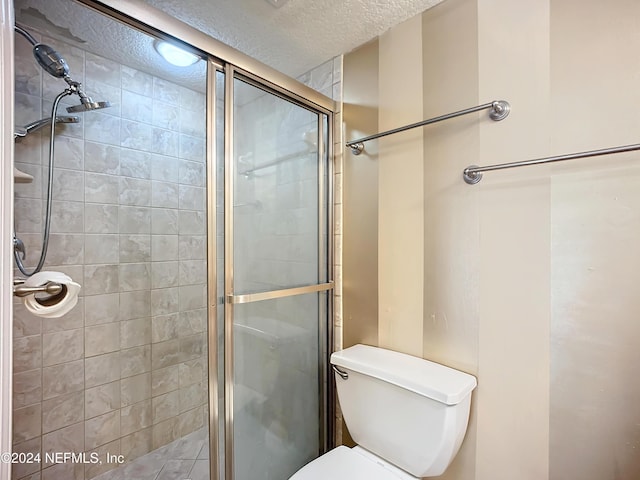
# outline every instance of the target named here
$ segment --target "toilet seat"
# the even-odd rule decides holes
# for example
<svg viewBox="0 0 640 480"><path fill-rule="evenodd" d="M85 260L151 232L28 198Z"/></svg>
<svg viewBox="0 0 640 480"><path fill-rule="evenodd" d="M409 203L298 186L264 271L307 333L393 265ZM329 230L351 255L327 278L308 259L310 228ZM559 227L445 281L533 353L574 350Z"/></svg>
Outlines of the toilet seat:
<svg viewBox="0 0 640 480"><path fill-rule="evenodd" d="M359 452L360 448L356 447L352 449L345 446L339 446L306 465L292 476L289 480L396 480L407 479L404 475L400 476L394 473L380 463L375 462L368 458L371 454L366 456Z"/></svg>

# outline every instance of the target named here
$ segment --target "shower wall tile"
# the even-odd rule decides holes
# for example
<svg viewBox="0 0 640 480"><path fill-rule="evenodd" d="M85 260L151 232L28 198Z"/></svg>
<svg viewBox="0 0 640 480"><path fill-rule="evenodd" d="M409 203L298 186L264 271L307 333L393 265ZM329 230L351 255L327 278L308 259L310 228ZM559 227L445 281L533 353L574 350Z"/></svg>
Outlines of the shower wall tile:
<svg viewBox="0 0 640 480"><path fill-rule="evenodd" d="M108 174L118 175L120 170L120 149L112 145L98 143L86 141L84 145L84 167L85 171Z"/></svg>
<svg viewBox="0 0 640 480"><path fill-rule="evenodd" d="M121 118L106 114L99 111L94 111L89 115L83 116L84 122L84 132L85 140L117 146L120 145L121 136L120 132L121 124ZM128 121L122 120L123 123Z"/></svg>
<svg viewBox="0 0 640 480"><path fill-rule="evenodd" d="M185 235L193 234L196 235L204 235L206 232L206 213L203 211L187 211L181 210L179 213L179 230L180 234Z"/></svg>
<svg viewBox="0 0 640 480"><path fill-rule="evenodd" d="M84 168L84 143L81 138L76 138L64 135L57 134L55 148L55 166L62 168L82 171ZM42 158L46 158L48 164L49 147L47 142L42 142Z"/></svg>
<svg viewBox="0 0 640 480"><path fill-rule="evenodd" d="M120 378L120 356L118 352L87 358L85 360L85 384L86 388L100 385L115 381Z"/></svg>
<svg viewBox="0 0 640 480"><path fill-rule="evenodd" d="M178 85L171 83L159 78L153 78L153 97L154 99L174 105L179 105L180 97L180 88Z"/></svg>
<svg viewBox="0 0 640 480"><path fill-rule="evenodd" d="M120 296L116 293L111 294L89 295L85 297L85 322L87 326L96 325L106 323L114 322L119 320L119 308ZM113 273L117 277L117 267ZM90 265L84 268L91 268ZM98 268L105 266L96 266Z"/></svg>
<svg viewBox="0 0 640 480"><path fill-rule="evenodd" d="M120 322L121 336L121 348L123 349L138 346L151 344L151 318L141 318L139 319L124 321Z"/></svg>
<svg viewBox="0 0 640 480"><path fill-rule="evenodd" d="M204 94L183 87L179 87L179 99L180 107L186 109L199 112L204 116L206 109L206 98Z"/></svg>
<svg viewBox="0 0 640 480"><path fill-rule="evenodd" d="M206 285L191 285L187 286L183 286L179 287L179 303L180 311L192 310L206 307Z"/></svg>
<svg viewBox="0 0 640 480"><path fill-rule="evenodd" d="M172 182L177 183L177 179L179 174L179 164L175 158L156 154L152 154L152 166L151 177L153 180L157 180L165 182Z"/></svg>
<svg viewBox="0 0 640 480"><path fill-rule="evenodd" d="M128 435L143 430L152 425L152 416L151 399L148 399L141 402L124 407L120 410L121 416L121 435ZM147 436L150 441L150 431L149 429Z"/></svg>
<svg viewBox="0 0 640 480"><path fill-rule="evenodd" d="M84 419L84 392L78 392L57 397L42 402L42 433L47 433L79 422Z"/></svg>
<svg viewBox="0 0 640 480"><path fill-rule="evenodd" d="M151 265L151 287L154 289L158 289L177 286L179 278L179 264L176 260L172 262L153 262Z"/></svg>
<svg viewBox="0 0 640 480"><path fill-rule="evenodd" d="M181 230L184 233L189 233L183 231L181 224L179 230L178 219L179 215L181 216L183 212L176 210L153 208L151 212L151 234L178 234Z"/></svg>
<svg viewBox="0 0 640 480"><path fill-rule="evenodd" d="M49 243L49 248L47 258L50 265L75 265L82 264L84 256L84 236L80 234L61 234L51 233Z"/></svg>
<svg viewBox="0 0 640 480"><path fill-rule="evenodd" d="M40 232L42 228L43 208L43 204L42 200L33 198L16 198L14 202L15 209L21 213L15 216L15 227L19 232L34 233Z"/></svg>
<svg viewBox="0 0 640 480"><path fill-rule="evenodd" d="M205 189L200 187L196 187L185 185L179 185L179 208L187 210L203 210L205 203Z"/></svg>
<svg viewBox="0 0 640 480"><path fill-rule="evenodd" d="M47 399L83 390L84 388L84 360L76 361L43 368L42 373L42 399Z"/></svg>
<svg viewBox="0 0 640 480"><path fill-rule="evenodd" d="M179 193L178 184L154 181L152 183L152 206L155 207L174 208L178 208L179 204L178 191Z"/></svg>
<svg viewBox="0 0 640 480"><path fill-rule="evenodd" d="M152 432L151 428L145 428L145 429L137 431L133 434L122 437L121 442L121 454L130 460L134 460L152 451Z"/></svg>
<svg viewBox="0 0 640 480"><path fill-rule="evenodd" d="M119 143L122 147L126 147L134 149L147 151L152 150L153 136L153 128L147 124L123 119L121 124L120 139Z"/></svg>
<svg viewBox="0 0 640 480"><path fill-rule="evenodd" d="M151 286L151 265L148 263L126 263L119 265L119 281L120 291L148 290Z"/></svg>
<svg viewBox="0 0 640 480"><path fill-rule="evenodd" d="M97 454L98 458L105 459L107 454L114 455L120 455L121 450L120 447L120 439L107 443L97 448L89 450L85 443L85 448L87 448L89 455L93 453ZM114 468L118 465L114 463L108 463L103 461L103 463L89 464L85 465L85 479L91 479Z"/></svg>
<svg viewBox="0 0 640 480"><path fill-rule="evenodd" d="M85 173L85 201L88 202L108 204L117 204L119 200L119 177L92 173Z"/></svg>
<svg viewBox="0 0 640 480"><path fill-rule="evenodd" d="M42 439L42 448L43 454L49 453L66 452L80 452L84 451L84 424L80 422L44 435ZM45 465L52 465L46 461ZM62 477L65 478L73 478L71 477Z"/></svg>
<svg viewBox="0 0 640 480"><path fill-rule="evenodd" d="M151 235L120 235L119 245L120 251L120 262L147 262L151 260Z"/></svg>
<svg viewBox="0 0 640 480"><path fill-rule="evenodd" d="M151 370L151 344L146 344L141 346L125 349L120 351L121 374L121 378L124 378L152 371Z"/></svg>
<svg viewBox="0 0 640 480"><path fill-rule="evenodd" d="M206 381L206 367L204 364L204 357L199 359L185 362L179 365L179 387L183 388L190 385Z"/></svg>
<svg viewBox="0 0 640 480"><path fill-rule="evenodd" d="M187 311L181 311L179 315L178 326L178 331L181 336L187 336L198 333L204 332L206 329L207 313L206 308L200 308L202 309Z"/></svg>
<svg viewBox="0 0 640 480"><path fill-rule="evenodd" d="M153 97L153 77L148 74L124 65L121 68L121 82L123 91L130 91L149 97Z"/></svg>
<svg viewBox="0 0 640 480"><path fill-rule="evenodd" d="M118 233L119 222L118 219L118 208L116 205L102 204L98 204L84 203L84 229L85 233L109 233L113 234Z"/></svg>
<svg viewBox="0 0 640 480"><path fill-rule="evenodd" d="M206 178L205 165L199 162L185 161L184 160L179 162L179 182L183 184L204 187Z"/></svg>
<svg viewBox="0 0 640 480"><path fill-rule="evenodd" d="M89 264L114 264L119 262L119 235L105 234L98 235L88 234L84 236L85 252L84 263Z"/></svg>
<svg viewBox="0 0 640 480"><path fill-rule="evenodd" d="M174 313L172 314L153 316L151 325L152 333L152 342L155 343L161 342L173 339L178 337L178 331L179 313Z"/></svg>
<svg viewBox="0 0 640 480"><path fill-rule="evenodd" d="M85 53L86 73L86 82L96 81L108 84L119 89L121 86L120 64L87 52Z"/></svg>
<svg viewBox="0 0 640 480"><path fill-rule="evenodd" d="M51 224L51 233L84 233L84 203L80 202L68 202L52 201Z"/></svg>
<svg viewBox="0 0 640 480"><path fill-rule="evenodd" d="M91 388L85 391L85 418L87 419L107 413L119 409L121 404L120 397L120 384L119 380L114 382Z"/></svg>
<svg viewBox="0 0 640 480"><path fill-rule="evenodd" d="M140 291L124 292L120 293L119 316L120 320L126 320L138 318L149 317L151 313L151 295L149 291Z"/></svg>
<svg viewBox="0 0 640 480"><path fill-rule="evenodd" d="M152 382L151 386L152 390L152 396L156 396L176 390L180 387L182 372L182 364L176 364L163 368L154 370L152 373Z"/></svg>
<svg viewBox="0 0 640 480"><path fill-rule="evenodd" d="M152 369L155 370L173 365L177 365L181 361L180 348L180 343L178 339L175 339L153 344L152 349Z"/></svg>
<svg viewBox="0 0 640 480"><path fill-rule="evenodd" d="M119 211L119 229L120 233L131 234L137 234L150 233L151 229L151 212L149 208L143 207L120 206Z"/></svg>
<svg viewBox="0 0 640 480"><path fill-rule="evenodd" d="M120 177L120 205L150 206L151 202L151 182L148 180L124 177Z"/></svg>
<svg viewBox="0 0 640 480"><path fill-rule="evenodd" d="M120 437L120 415L118 411L114 411L90 419L85 421L85 449L92 449L105 444L111 442Z"/></svg>
<svg viewBox="0 0 640 480"><path fill-rule="evenodd" d="M205 148L206 144L204 139L187 135L181 134L179 138L179 149L180 157L189 160L200 162L204 162L206 157Z"/></svg>
<svg viewBox="0 0 640 480"><path fill-rule="evenodd" d="M180 285L185 285L204 284L206 281L206 262L199 260L184 260L180 262L179 279Z"/></svg>
<svg viewBox="0 0 640 480"><path fill-rule="evenodd" d="M153 450L171 442L180 436L179 430L178 419L177 417L173 417L153 425L152 430L152 444Z"/></svg>
<svg viewBox="0 0 640 480"><path fill-rule="evenodd" d="M13 374L13 408L15 409L38 403L42 401L42 369L35 369L33 370Z"/></svg>
<svg viewBox="0 0 640 480"><path fill-rule="evenodd" d="M180 395L178 390L171 392L152 398L152 422L155 424L172 417L176 417L180 412Z"/></svg>
<svg viewBox="0 0 640 480"><path fill-rule="evenodd" d="M151 178L151 154L149 153L131 149L121 148L120 161L120 175L128 177L140 178L147 179Z"/></svg>
<svg viewBox="0 0 640 480"><path fill-rule="evenodd" d="M56 201L65 200L81 202L84 201L82 185L83 185L84 180L82 172L60 168L56 168L53 177L53 185Z"/></svg>
<svg viewBox="0 0 640 480"><path fill-rule="evenodd" d="M50 333L42 335L42 365L47 366L77 360L82 358L84 353L83 329L79 329Z"/></svg>
<svg viewBox="0 0 640 480"><path fill-rule="evenodd" d="M157 127L177 131L180 126L180 110L178 106L157 101L153 101L153 107L152 124Z"/></svg>
<svg viewBox="0 0 640 480"><path fill-rule="evenodd" d="M180 119L179 123L180 133L183 134L202 137L206 131L206 117L203 111L195 111L188 109L180 108Z"/></svg>
<svg viewBox="0 0 640 480"><path fill-rule="evenodd" d="M179 240L178 235L152 235L151 240L151 255L152 261L169 261L178 259L178 242Z"/></svg>
<svg viewBox="0 0 640 480"><path fill-rule="evenodd" d="M151 313L153 316L162 315L178 312L179 310L179 288L165 288L163 289L153 289L151 292Z"/></svg>
<svg viewBox="0 0 640 480"><path fill-rule="evenodd" d="M151 373L145 373L143 374L126 378L121 380L121 406L123 407L137 403L147 399L151 398Z"/></svg>
<svg viewBox="0 0 640 480"><path fill-rule="evenodd" d="M17 463L12 465L12 478L18 478L20 479L25 478L28 480L39 480L40 478L37 472L41 466L36 462L32 463L28 463ZM12 451L19 454L23 453L27 453L35 455L39 453L42 457L41 450L41 437L39 436L30 440L12 445ZM32 478L27 476L31 474L35 474Z"/></svg>
<svg viewBox="0 0 640 480"><path fill-rule="evenodd" d="M206 236L186 235L180 235L178 248L179 258L181 260L206 259Z"/></svg>
<svg viewBox="0 0 640 480"><path fill-rule="evenodd" d="M13 334L14 338L28 337L41 334L42 332L42 318L35 316L26 310L26 309L21 301L14 301ZM16 359L15 356L17 343L14 341L14 363Z"/></svg>
<svg viewBox="0 0 640 480"><path fill-rule="evenodd" d="M34 95L29 95L17 92L16 92L14 97L15 107L15 126L24 126L41 118L41 98Z"/></svg>
<svg viewBox="0 0 640 480"><path fill-rule="evenodd" d="M120 324L116 322L91 326L85 328L85 356L90 357L104 354L120 350Z"/></svg>
<svg viewBox="0 0 640 480"><path fill-rule="evenodd" d="M85 265L84 270L84 280L83 287L86 295L94 295L104 293L111 293L119 291L119 274L118 265Z"/></svg>
<svg viewBox="0 0 640 480"><path fill-rule="evenodd" d="M152 140L151 151L157 154L175 157L178 157L179 153L179 134L176 132L156 127L152 127Z"/></svg>
<svg viewBox="0 0 640 480"><path fill-rule="evenodd" d="M125 90L122 90L122 118L139 122L148 123L148 124L152 123L153 113L152 105L147 96Z"/></svg>
<svg viewBox="0 0 640 480"><path fill-rule="evenodd" d="M40 403L26 407L15 409L13 413L13 443L19 443L36 437L42 434L42 425L41 421L42 407Z"/></svg>

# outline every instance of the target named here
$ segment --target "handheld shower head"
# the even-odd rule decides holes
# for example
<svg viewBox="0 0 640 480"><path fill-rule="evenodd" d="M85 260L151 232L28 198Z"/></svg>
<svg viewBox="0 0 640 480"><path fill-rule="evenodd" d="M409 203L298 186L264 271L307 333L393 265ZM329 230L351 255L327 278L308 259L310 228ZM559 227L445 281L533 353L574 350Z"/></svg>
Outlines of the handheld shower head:
<svg viewBox="0 0 640 480"><path fill-rule="evenodd" d="M33 49L33 54L38 63L46 72L55 77L62 78L69 75L69 68L63 57L55 50L51 47L45 44L36 44Z"/></svg>

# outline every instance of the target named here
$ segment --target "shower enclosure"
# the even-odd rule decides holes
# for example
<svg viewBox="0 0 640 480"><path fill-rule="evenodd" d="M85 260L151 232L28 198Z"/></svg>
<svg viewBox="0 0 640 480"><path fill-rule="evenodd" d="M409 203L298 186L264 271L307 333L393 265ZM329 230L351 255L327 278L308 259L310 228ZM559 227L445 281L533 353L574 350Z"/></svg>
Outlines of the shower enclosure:
<svg viewBox="0 0 640 480"><path fill-rule="evenodd" d="M123 479L284 479L329 447L332 417L327 367L331 341L332 296L331 199L332 101L151 8L120 1L15 0L16 19L37 43L47 44L60 53L87 95L112 101L111 108L80 114L78 121L58 122L52 175L51 230L45 270L62 271L83 285L78 306L60 319L41 319L28 313L17 298L14 303L14 451L42 455L42 463L13 465L13 478ZM46 206L49 135L31 126L30 133L16 137L15 166L35 179L32 183L16 185L15 231L26 247L25 267L31 269L38 263ZM45 73L33 59L31 42L16 36L16 126L27 126L51 112L51 103L65 83ZM201 61L179 70L160 58L136 55L159 40L180 39ZM101 463L57 462L44 455L58 452L96 454ZM111 36L137 48L115 49Z"/></svg>

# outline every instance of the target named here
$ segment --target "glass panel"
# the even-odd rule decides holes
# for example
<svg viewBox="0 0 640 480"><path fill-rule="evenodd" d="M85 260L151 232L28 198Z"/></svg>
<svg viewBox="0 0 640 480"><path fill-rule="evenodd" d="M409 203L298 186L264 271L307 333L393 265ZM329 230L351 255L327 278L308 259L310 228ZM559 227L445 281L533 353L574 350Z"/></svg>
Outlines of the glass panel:
<svg viewBox="0 0 640 480"><path fill-rule="evenodd" d="M274 290L318 283L320 279L318 249L319 236L318 197L319 174L318 147L318 114L237 79L234 83L234 290L236 294Z"/></svg>
<svg viewBox="0 0 640 480"><path fill-rule="evenodd" d="M234 333L234 366L235 370L234 389L234 426L235 480L272 479L286 479L307 462L318 456L320 448L320 408L319 323L327 318L318 318L321 304L326 308L327 294L322 292L235 306Z"/></svg>

